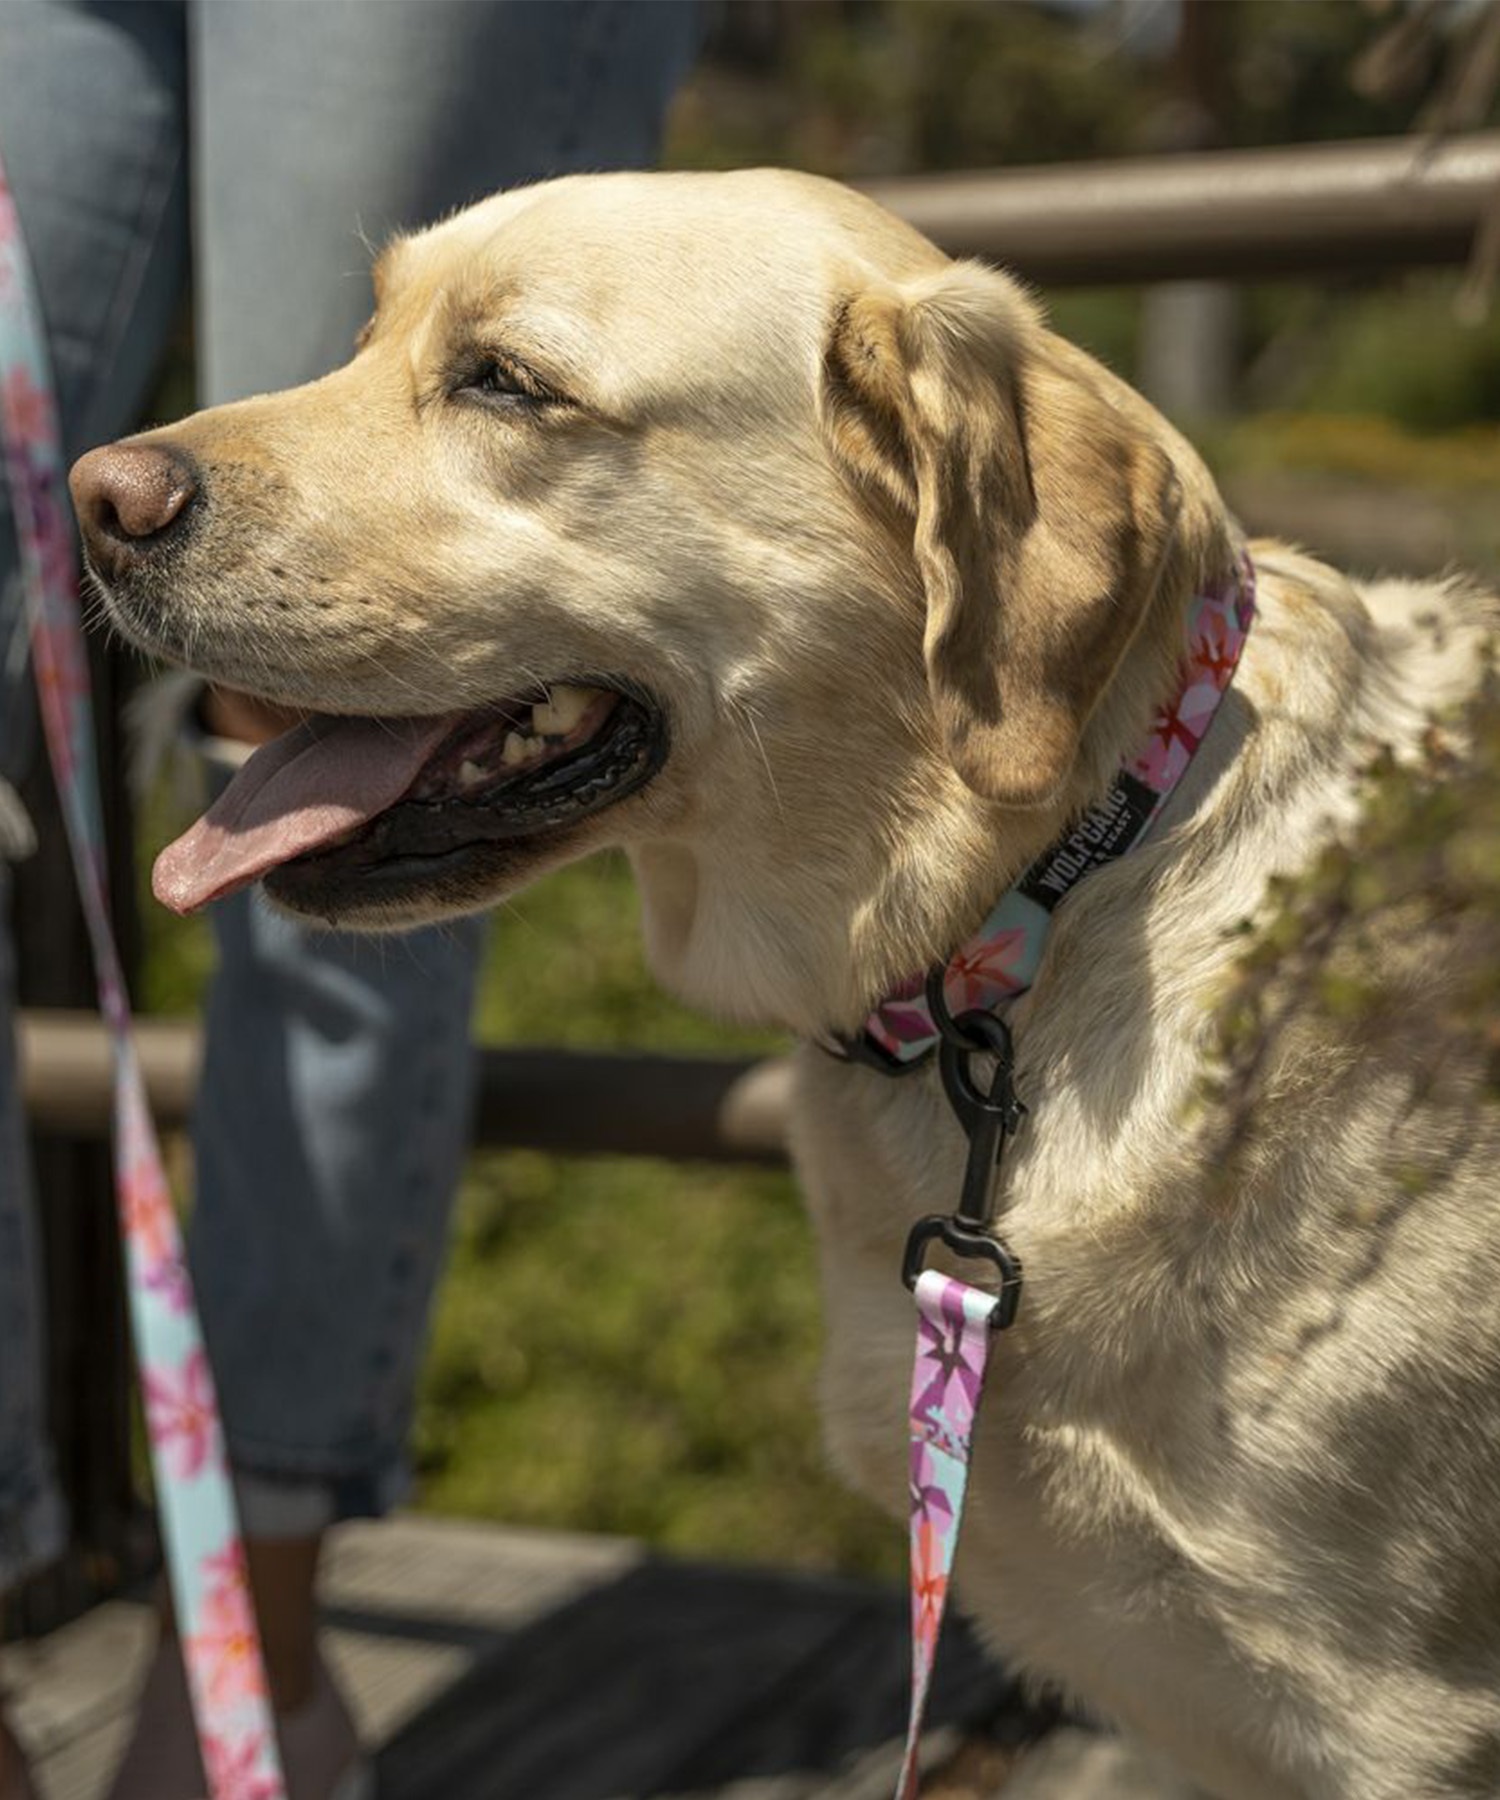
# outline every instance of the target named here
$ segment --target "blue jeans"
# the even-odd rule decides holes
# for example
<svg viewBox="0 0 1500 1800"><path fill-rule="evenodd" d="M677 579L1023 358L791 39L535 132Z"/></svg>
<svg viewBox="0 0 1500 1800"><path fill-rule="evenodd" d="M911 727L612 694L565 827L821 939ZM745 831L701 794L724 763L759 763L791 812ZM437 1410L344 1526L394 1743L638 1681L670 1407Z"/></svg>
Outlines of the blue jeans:
<svg viewBox="0 0 1500 1800"><path fill-rule="evenodd" d="M557 172L652 162L665 106L697 47L699 17L685 0L124 0L0 0L0 148L37 272L70 455L136 425L192 266L202 403L304 381L345 359L370 305L367 244L502 186ZM469 1120L468 1022L480 934L472 924L375 942L313 933L240 896L215 909L221 959L208 1004L206 1062L196 1124L199 1188L189 1241L249 1530L263 1536L307 1533L340 1516L378 1510L399 1494L414 1378ZM0 942L0 1587L56 1550L59 1516L39 1421L37 1283L11 1039L10 944ZM34 750L23 668L0 631L0 775L14 772ZM14 544L0 495L0 590L14 580Z"/></svg>

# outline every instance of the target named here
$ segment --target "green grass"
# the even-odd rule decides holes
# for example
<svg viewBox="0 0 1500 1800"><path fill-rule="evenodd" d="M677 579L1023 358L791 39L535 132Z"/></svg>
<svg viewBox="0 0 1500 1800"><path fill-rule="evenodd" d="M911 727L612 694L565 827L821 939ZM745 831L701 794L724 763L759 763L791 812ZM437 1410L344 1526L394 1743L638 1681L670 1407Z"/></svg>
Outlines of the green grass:
<svg viewBox="0 0 1500 1800"><path fill-rule="evenodd" d="M810 1234L788 1177L637 1162L562 1160L522 1154L475 1157L462 1198L453 1262L439 1308L416 1434L416 1460L427 1507L523 1523L632 1534L675 1551L894 1573L900 1555L897 1530L836 1486L823 1468L817 1439L815 1389L819 1326Z"/></svg>

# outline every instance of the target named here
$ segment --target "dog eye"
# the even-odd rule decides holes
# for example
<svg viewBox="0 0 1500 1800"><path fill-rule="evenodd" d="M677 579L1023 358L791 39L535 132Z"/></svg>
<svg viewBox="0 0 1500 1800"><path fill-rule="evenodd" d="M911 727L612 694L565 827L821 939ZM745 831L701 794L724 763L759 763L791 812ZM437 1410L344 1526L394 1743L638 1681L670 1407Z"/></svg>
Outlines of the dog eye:
<svg viewBox="0 0 1500 1800"><path fill-rule="evenodd" d="M559 399L531 370L509 359L486 358L463 372L454 386L455 394L491 405L508 408L549 406L558 403Z"/></svg>

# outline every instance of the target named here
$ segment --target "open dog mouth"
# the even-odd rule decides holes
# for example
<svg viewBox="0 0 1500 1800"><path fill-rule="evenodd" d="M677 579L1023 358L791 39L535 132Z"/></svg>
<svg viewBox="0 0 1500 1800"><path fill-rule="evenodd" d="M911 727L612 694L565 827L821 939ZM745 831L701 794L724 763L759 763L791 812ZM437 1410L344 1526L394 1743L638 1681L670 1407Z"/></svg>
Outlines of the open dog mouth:
<svg viewBox="0 0 1500 1800"><path fill-rule="evenodd" d="M314 717L255 752L208 813L159 855L153 871L153 892L164 905L183 914L274 873L277 887L295 888L303 876L343 886L441 868L485 846L560 833L637 792L660 768L666 753L666 722L655 703L625 682L557 683L474 713L408 719Z"/></svg>

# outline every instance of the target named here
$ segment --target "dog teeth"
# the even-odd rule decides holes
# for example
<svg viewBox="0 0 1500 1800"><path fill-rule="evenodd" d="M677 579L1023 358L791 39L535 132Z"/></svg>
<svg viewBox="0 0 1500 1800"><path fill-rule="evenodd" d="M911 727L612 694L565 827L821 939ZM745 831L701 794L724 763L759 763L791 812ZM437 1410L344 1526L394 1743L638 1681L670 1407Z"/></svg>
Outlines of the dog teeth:
<svg viewBox="0 0 1500 1800"><path fill-rule="evenodd" d="M491 772L481 765L465 758L460 765L458 773L458 782L461 789L466 791L480 785L490 778Z"/></svg>
<svg viewBox="0 0 1500 1800"><path fill-rule="evenodd" d="M528 760L528 740L515 730L506 734L502 749L502 764L507 767L518 766Z"/></svg>
<svg viewBox="0 0 1500 1800"><path fill-rule="evenodd" d="M534 706L532 712L532 728L537 735L564 736L576 727L594 699L594 690L559 683L550 690L548 701Z"/></svg>

